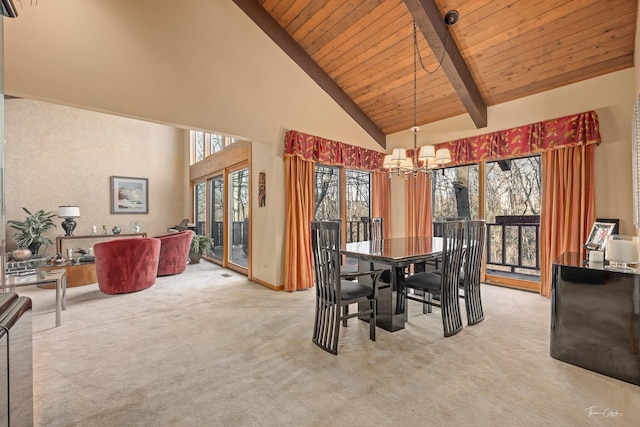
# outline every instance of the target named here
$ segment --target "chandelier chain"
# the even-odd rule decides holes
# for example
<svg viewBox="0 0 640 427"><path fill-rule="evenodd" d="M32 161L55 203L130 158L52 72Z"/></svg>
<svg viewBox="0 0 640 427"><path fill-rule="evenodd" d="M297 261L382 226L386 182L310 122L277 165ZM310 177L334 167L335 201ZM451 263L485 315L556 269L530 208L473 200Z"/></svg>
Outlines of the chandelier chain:
<svg viewBox="0 0 640 427"><path fill-rule="evenodd" d="M447 49L447 45L449 38L449 31L447 27L447 33L446 31L442 54L435 69L429 71L424 64L422 57L418 48L417 37L416 24L414 20L414 51L417 52L417 56L422 69L429 75L433 74L439 70L444 60L446 53Z"/></svg>

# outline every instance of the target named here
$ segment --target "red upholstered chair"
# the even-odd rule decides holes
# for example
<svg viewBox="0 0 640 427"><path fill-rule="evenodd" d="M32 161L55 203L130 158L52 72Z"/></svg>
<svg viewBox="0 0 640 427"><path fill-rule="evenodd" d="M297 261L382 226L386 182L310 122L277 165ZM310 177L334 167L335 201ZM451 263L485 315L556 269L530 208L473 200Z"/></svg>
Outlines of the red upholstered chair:
<svg viewBox="0 0 640 427"><path fill-rule="evenodd" d="M183 230L183 231L156 236L161 242L158 270L157 275L162 276L182 273L186 267L192 238L194 233L190 230Z"/></svg>
<svg viewBox="0 0 640 427"><path fill-rule="evenodd" d="M157 274L160 250L160 240L156 238L123 238L94 244L95 265L98 284L101 291L108 294L113 294L133 292L145 289L155 284Z"/></svg>

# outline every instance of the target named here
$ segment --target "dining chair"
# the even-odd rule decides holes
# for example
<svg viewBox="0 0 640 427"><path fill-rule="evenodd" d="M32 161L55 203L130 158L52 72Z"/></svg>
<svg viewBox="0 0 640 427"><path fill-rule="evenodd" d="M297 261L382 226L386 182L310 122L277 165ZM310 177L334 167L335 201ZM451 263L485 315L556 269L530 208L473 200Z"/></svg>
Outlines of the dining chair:
<svg viewBox="0 0 640 427"><path fill-rule="evenodd" d="M341 263L341 274L343 279L350 280L355 280L356 276L358 272L358 266L357 261L352 259L346 258L346 263ZM334 219L330 218L328 219L321 219L317 221L330 222L338 222L340 225L340 233L342 232L342 228L341 224L342 220L339 218ZM341 234L339 237L339 241L342 242ZM342 256L341 259L345 259Z"/></svg>
<svg viewBox="0 0 640 427"><path fill-rule="evenodd" d="M384 219L381 217L361 217L361 222L364 224L365 236L364 240L384 240ZM380 281L388 284L391 283L391 270L385 267L383 272L379 280ZM370 270L374 270L376 267L380 268L380 266L370 262Z"/></svg>
<svg viewBox="0 0 640 427"><path fill-rule="evenodd" d="M340 251L340 221L311 221L311 237L316 297L315 317L312 341L321 348L333 354L337 354L340 325L347 326L347 320L352 317L369 315L370 339L375 341L376 316L378 291L378 279L383 270L377 270L353 274L355 277L369 275L372 281L371 286L354 281L346 280L341 276L340 267L341 256ZM357 303L359 308L357 312L349 313L349 305Z"/></svg>
<svg viewBox="0 0 640 427"><path fill-rule="evenodd" d="M465 228L465 221L448 221L443 224L443 233L442 237L443 245L440 275L433 272L419 272L405 278L403 293L405 300L412 300L420 302L431 312L430 306L440 307L445 338L461 332L462 326L459 298L459 282L461 267ZM405 320L408 320L408 305L405 305ZM408 289L422 291L419 293L409 294ZM439 297L439 302L433 301L433 296Z"/></svg>
<svg viewBox="0 0 640 427"><path fill-rule="evenodd" d="M361 221L364 225L364 229L365 231L364 236L364 240L381 240L384 238L383 219L382 217L361 217Z"/></svg>
<svg viewBox="0 0 640 427"><path fill-rule="evenodd" d="M474 325L484 320L484 314L481 300L480 283L481 272L486 236L486 220L471 220L466 222L464 255L462 273L461 279L463 292L462 297L464 298L468 325Z"/></svg>
<svg viewBox="0 0 640 427"><path fill-rule="evenodd" d="M384 238L383 223L383 217L361 217L360 222L362 225L363 237L362 241L373 240L381 240ZM349 275L358 271L358 267L357 263L349 262L349 257L347 263L342 265L341 273ZM384 271L380 279L382 281L388 283L390 282L390 271ZM369 270L374 270L373 262L372 264L371 262Z"/></svg>

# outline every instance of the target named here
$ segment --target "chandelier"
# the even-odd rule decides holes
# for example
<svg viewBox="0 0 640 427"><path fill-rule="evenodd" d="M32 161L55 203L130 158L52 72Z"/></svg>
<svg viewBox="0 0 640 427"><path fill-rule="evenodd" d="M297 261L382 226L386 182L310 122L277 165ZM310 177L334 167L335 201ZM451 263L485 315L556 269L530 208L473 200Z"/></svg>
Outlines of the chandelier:
<svg viewBox="0 0 640 427"><path fill-rule="evenodd" d="M396 148L389 154L384 157L383 168L389 171L389 179L394 173L398 176L404 175L406 180L409 174L413 174L414 177L418 175L418 172L431 173L434 168L440 167L452 161L449 149L443 148L436 150L433 145L427 145L417 148L417 133L421 130L417 125L417 64L419 54L417 40L417 29L416 22L413 21L414 68L414 69L413 90L413 126L411 130L413 134L413 149L412 156L407 156L407 150L403 148ZM456 22L458 17L456 11L449 11L445 17L445 24L450 25ZM442 63L443 56L438 65L438 69ZM446 38L444 49L446 51ZM434 73L437 69L433 71L427 73Z"/></svg>

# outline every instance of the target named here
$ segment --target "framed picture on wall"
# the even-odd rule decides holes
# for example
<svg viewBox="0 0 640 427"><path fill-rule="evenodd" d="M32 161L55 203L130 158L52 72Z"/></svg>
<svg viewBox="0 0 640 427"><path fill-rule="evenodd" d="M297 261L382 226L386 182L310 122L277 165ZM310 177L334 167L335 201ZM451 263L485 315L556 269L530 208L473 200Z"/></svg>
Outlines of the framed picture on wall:
<svg viewBox="0 0 640 427"><path fill-rule="evenodd" d="M603 251L605 247L606 243L607 236L611 234L614 227L615 227L615 223L598 222L594 222L592 229L584 246L586 249L590 250Z"/></svg>
<svg viewBox="0 0 640 427"><path fill-rule="evenodd" d="M143 178L110 176L111 188L111 214L148 214L149 210L148 201L148 178Z"/></svg>

